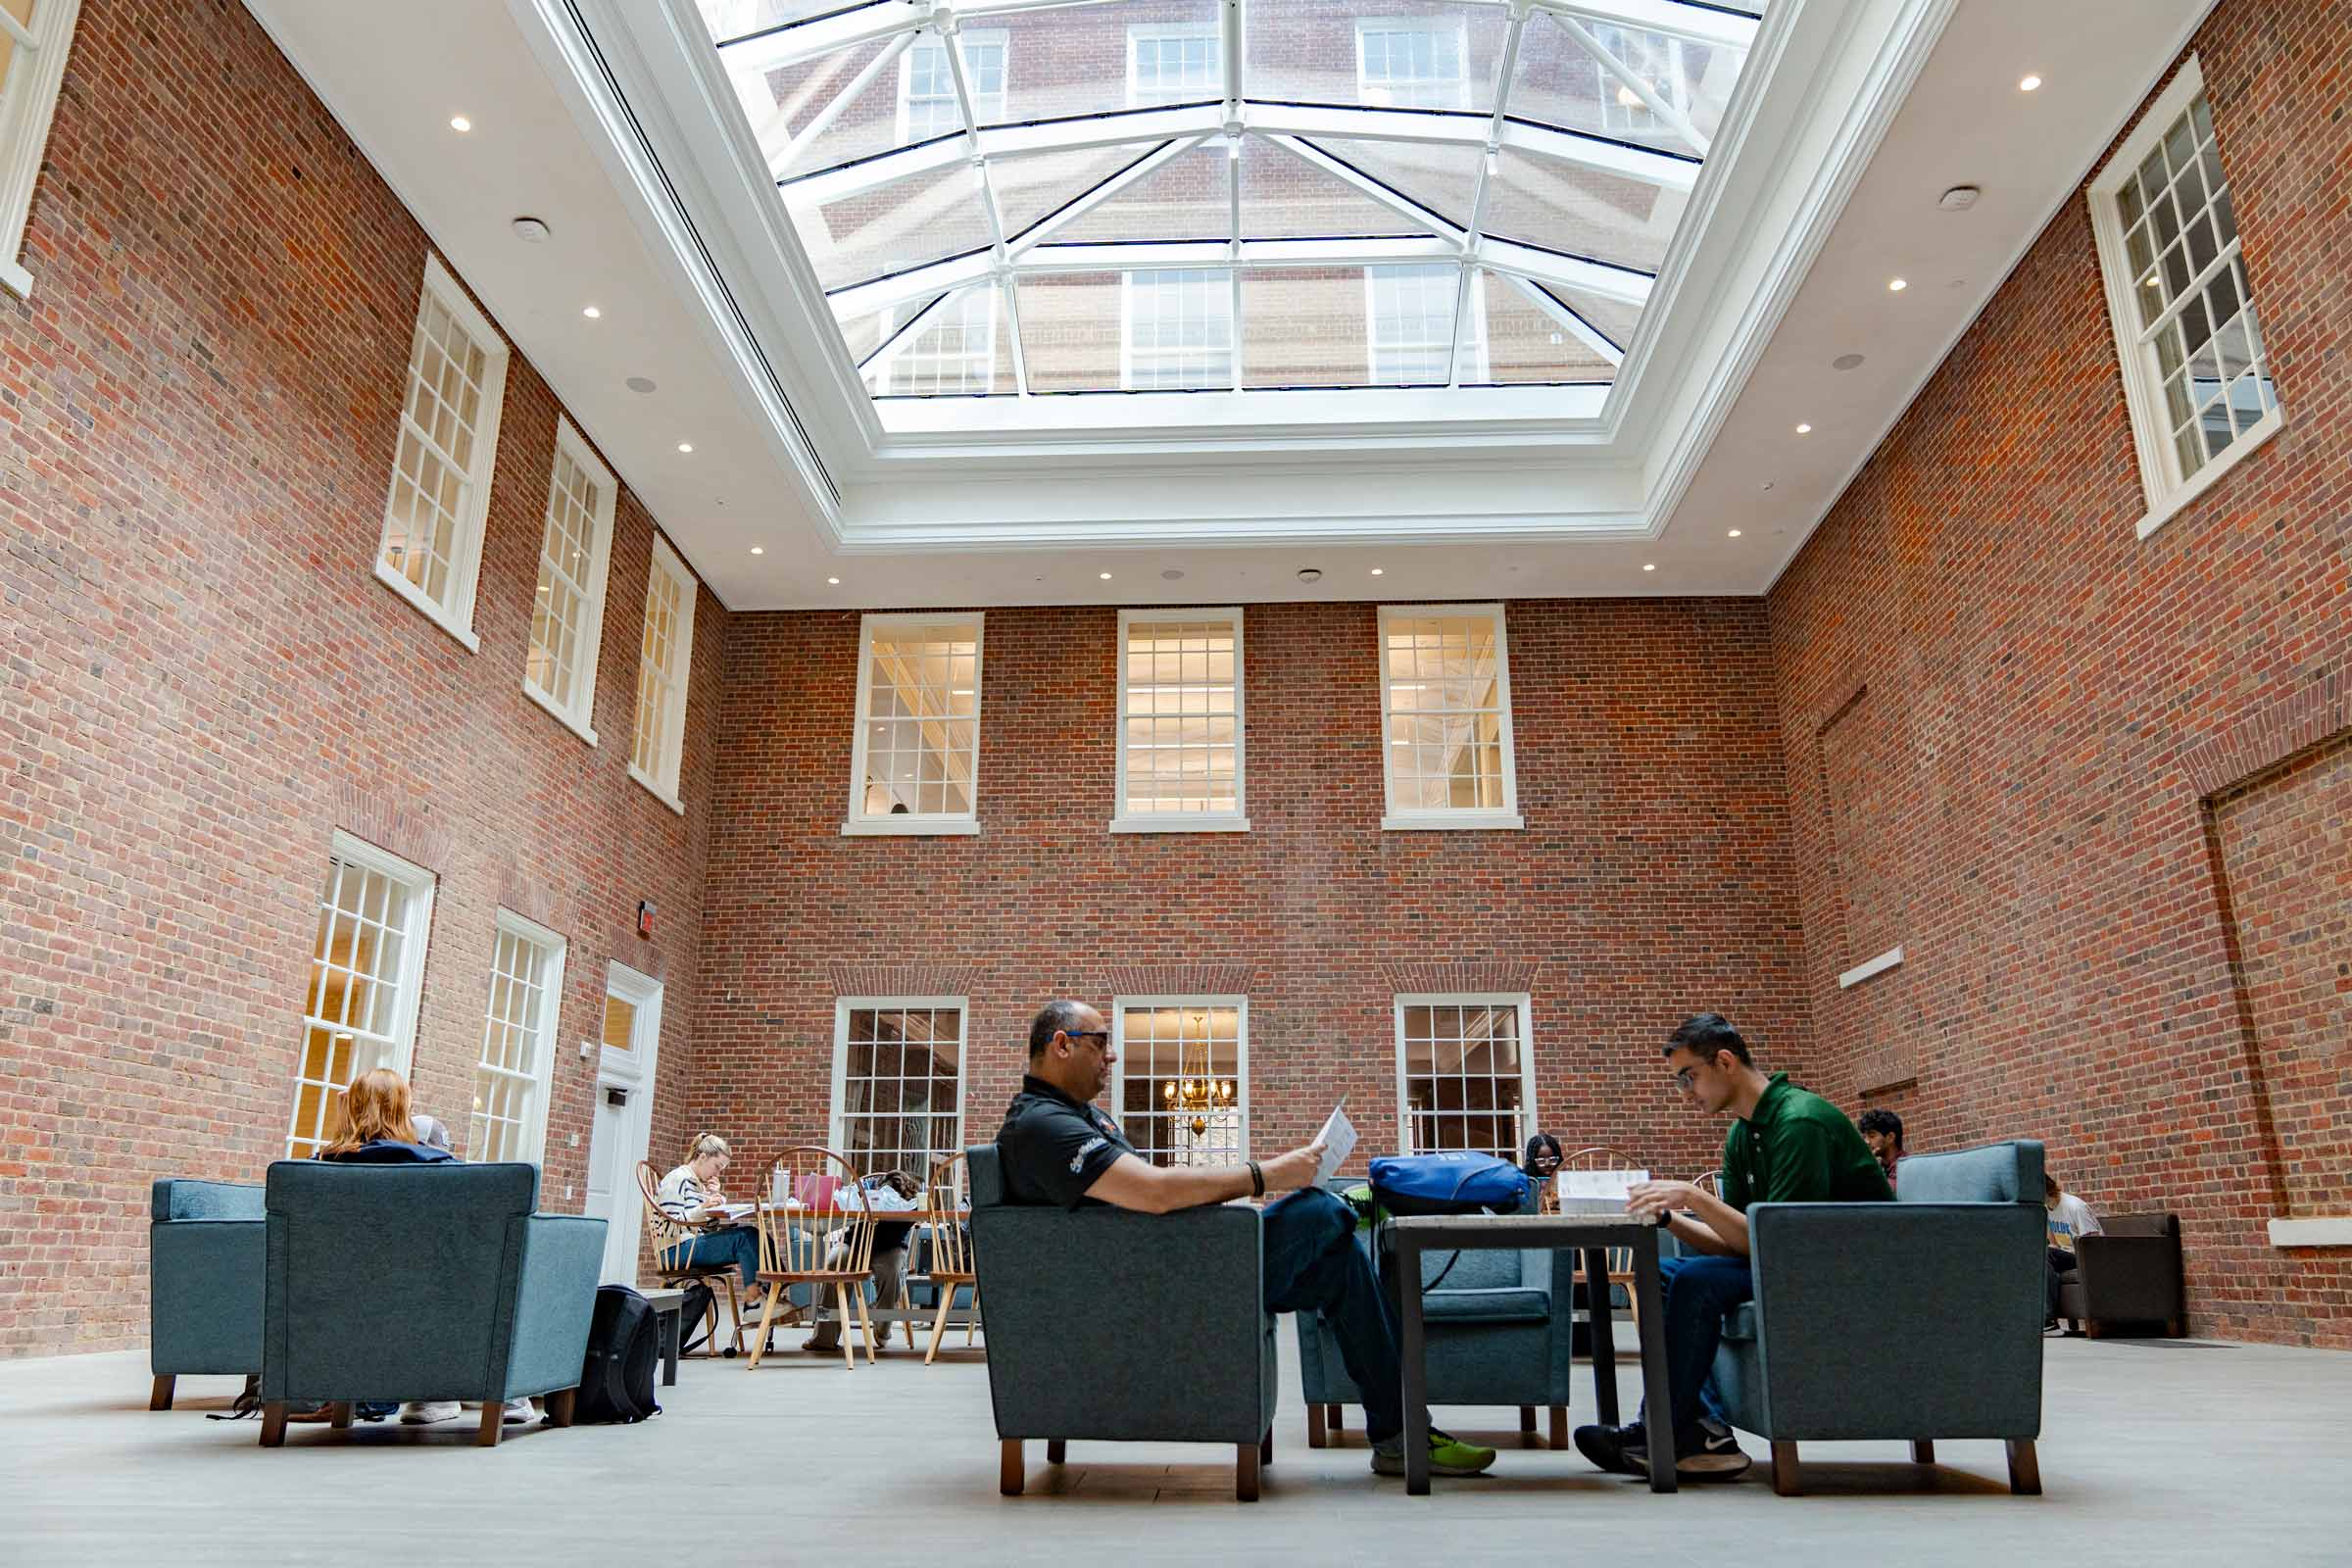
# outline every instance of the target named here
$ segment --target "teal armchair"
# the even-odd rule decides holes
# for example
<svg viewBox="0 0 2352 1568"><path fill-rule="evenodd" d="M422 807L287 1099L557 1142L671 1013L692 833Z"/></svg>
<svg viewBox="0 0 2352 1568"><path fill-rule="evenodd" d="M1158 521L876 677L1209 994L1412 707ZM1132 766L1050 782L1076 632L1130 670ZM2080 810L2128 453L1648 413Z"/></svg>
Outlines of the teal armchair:
<svg viewBox="0 0 2352 1568"><path fill-rule="evenodd" d="M478 1442L495 1446L505 1400L546 1394L549 1423L566 1426L583 1363L605 1240L606 1220L534 1213L539 1171L529 1164L363 1165L281 1160L268 1170L266 1256L261 1353L264 1446L281 1446L289 1402L326 1402L341 1428L354 1401L480 1400L484 1406Z"/></svg>
<svg viewBox="0 0 2352 1568"><path fill-rule="evenodd" d="M151 1409L170 1410L178 1375L221 1374L251 1377L261 1369L265 1233L264 1190L260 1185L161 1178L152 1185L150 1241Z"/></svg>

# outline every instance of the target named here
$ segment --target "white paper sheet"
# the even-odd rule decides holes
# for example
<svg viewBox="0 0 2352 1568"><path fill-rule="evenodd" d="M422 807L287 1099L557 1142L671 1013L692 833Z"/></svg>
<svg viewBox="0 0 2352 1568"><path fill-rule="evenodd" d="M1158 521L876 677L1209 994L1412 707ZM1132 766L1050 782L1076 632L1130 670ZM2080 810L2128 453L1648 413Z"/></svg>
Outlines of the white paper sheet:
<svg viewBox="0 0 2352 1568"><path fill-rule="evenodd" d="M1316 1140L1326 1147L1315 1178L1318 1186L1326 1183L1352 1152L1357 1142L1357 1132L1345 1113L1345 1096L1325 1122Z"/></svg>
<svg viewBox="0 0 2352 1568"><path fill-rule="evenodd" d="M1650 1179L1647 1170L1561 1170L1556 1176L1559 1196L1563 1200L1573 1199L1604 1199L1623 1202L1630 1195L1631 1186Z"/></svg>

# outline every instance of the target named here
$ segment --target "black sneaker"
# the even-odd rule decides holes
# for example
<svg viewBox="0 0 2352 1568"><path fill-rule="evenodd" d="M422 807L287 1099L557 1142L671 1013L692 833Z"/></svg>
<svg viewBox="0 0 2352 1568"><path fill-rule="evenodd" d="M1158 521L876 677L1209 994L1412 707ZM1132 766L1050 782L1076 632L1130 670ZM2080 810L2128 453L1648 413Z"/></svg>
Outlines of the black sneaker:
<svg viewBox="0 0 2352 1568"><path fill-rule="evenodd" d="M1676 1474L1678 1481L1726 1481L1738 1478L1752 1466L1752 1459L1739 1446L1729 1427L1704 1417L1693 1429L1677 1437ZM1627 1458L1640 1467L1637 1474L1648 1475L1648 1456L1645 1445L1641 1450L1627 1449Z"/></svg>
<svg viewBox="0 0 2352 1568"><path fill-rule="evenodd" d="M1646 1475L1646 1434L1641 1422L1621 1426L1588 1425L1576 1429L1573 1439L1578 1451L1598 1469L1608 1473L1631 1475Z"/></svg>

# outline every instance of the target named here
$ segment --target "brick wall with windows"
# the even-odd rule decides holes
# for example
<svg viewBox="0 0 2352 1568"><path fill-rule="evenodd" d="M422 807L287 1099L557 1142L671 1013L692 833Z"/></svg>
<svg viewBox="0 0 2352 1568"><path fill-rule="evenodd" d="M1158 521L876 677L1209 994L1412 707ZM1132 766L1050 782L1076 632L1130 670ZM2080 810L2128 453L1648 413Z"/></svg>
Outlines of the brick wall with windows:
<svg viewBox="0 0 2352 1568"><path fill-rule="evenodd" d="M2342 484L2352 306L2342 283L2352 227L2342 200L2352 14L2289 0L2230 0L2194 38L2286 419L2282 431L2143 542L2133 526L2146 511L2084 200L2069 200L1773 591L1769 602L1812 1009L1823 1053L1849 1067L1855 1091L1905 1115L1914 1152L2016 1135L2044 1139L2053 1169L2102 1211L2177 1209L2184 1221L2192 1332L2352 1347L2352 1251L2271 1248L2266 1220L2342 1214L2347 892L2352 886L2344 751L2352 718L2352 556ZM1837 973L1898 941L1903 965L1844 991Z"/></svg>
<svg viewBox="0 0 2352 1568"><path fill-rule="evenodd" d="M523 695L523 674L560 407L518 353L510 366L470 653L372 577L427 238L240 6L85 0L26 235L31 298L0 295L0 1355L125 1347L144 1339L148 1182L164 1174L255 1181L286 1146L303 1006L333 831L341 827L438 875L415 1053L418 1104L445 1120L465 1152L501 905L567 936L542 1203L576 1211L584 1179L593 1077L571 1043L598 1036L605 971L613 957L668 979L656 1156L681 1142L713 750L695 723L684 746L683 818L625 776L653 522L634 495L620 494L595 696L596 750ZM725 613L703 593L689 700L697 715L715 712ZM661 909L652 942L633 931L638 899Z"/></svg>
<svg viewBox="0 0 2352 1568"><path fill-rule="evenodd" d="M1396 1145L1396 997L1410 993L1529 994L1538 1123L1574 1148L1607 1143L1684 1178L1717 1165L1723 1129L1670 1097L1659 1047L1688 1010L1716 1006L1747 1027L1770 1065L1811 1072L1764 619L1757 602L1509 602L1508 651L1522 831L1383 831L1382 727L1375 605L1252 605L1245 611L1248 833L1113 834L1118 612L1110 608L989 609L983 659L977 836L847 837L859 617L809 613L740 614L731 622L706 906L705 995L694 1115L744 1141L753 1159L827 1133L837 997L969 997L965 1137L989 1137L1018 1081L1029 1015L1052 997L1247 997L1250 1133L1254 1150L1282 1150L1309 1137L1342 1093L1365 1140L1352 1168Z"/></svg>

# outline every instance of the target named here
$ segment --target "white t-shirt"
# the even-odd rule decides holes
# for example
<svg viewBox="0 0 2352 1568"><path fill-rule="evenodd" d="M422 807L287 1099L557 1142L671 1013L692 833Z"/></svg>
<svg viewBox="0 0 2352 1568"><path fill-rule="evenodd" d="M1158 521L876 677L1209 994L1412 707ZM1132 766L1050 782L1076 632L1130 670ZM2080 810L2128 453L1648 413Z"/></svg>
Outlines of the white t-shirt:
<svg viewBox="0 0 2352 1568"><path fill-rule="evenodd" d="M2101 1234L2101 1226L2095 1214L2085 1202L2071 1192L2063 1192L2047 1212L2048 1247L2070 1252L2076 1250L2076 1242L2082 1236Z"/></svg>

